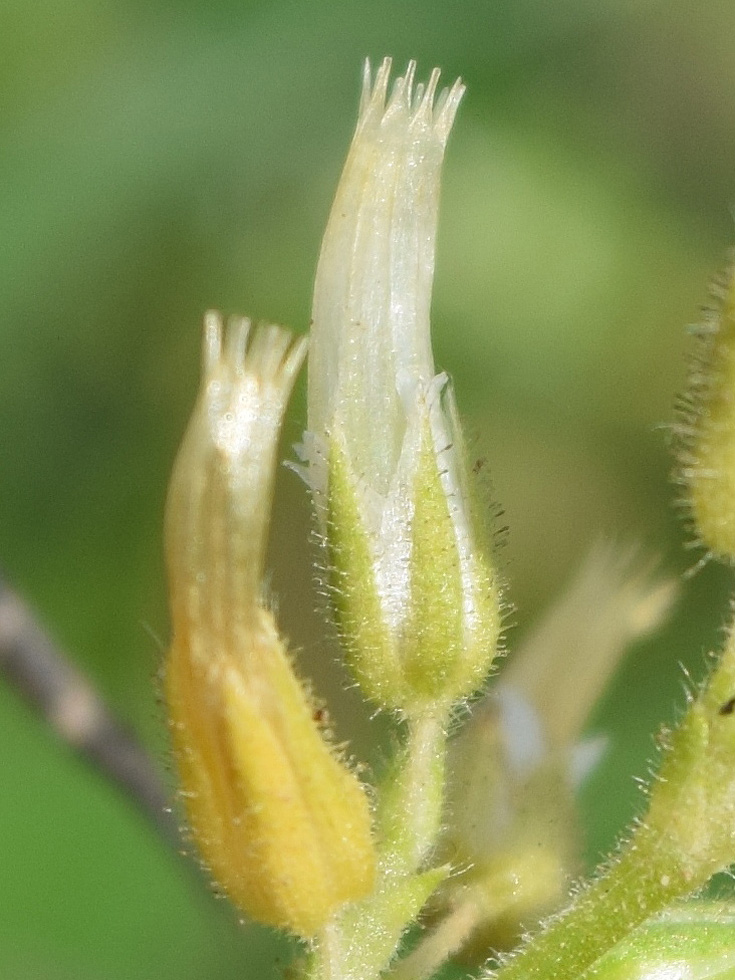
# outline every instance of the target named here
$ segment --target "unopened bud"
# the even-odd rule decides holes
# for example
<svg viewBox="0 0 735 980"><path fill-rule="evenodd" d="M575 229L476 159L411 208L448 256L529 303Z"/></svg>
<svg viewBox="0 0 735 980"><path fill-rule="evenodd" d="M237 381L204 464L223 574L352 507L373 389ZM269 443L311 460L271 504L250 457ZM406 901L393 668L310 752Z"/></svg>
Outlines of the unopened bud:
<svg viewBox="0 0 735 980"><path fill-rule="evenodd" d="M472 919L463 942L464 959L485 958L487 949L512 948L521 935L564 902L570 882L580 867L581 827L575 794L579 784L604 749L605 739L578 740L597 699L630 643L660 624L676 593L675 582L652 576L655 562L641 558L638 548L601 542L594 546L574 578L511 658L498 683L473 709L472 717L449 746L447 807L438 857L466 870L445 882L435 903L436 912L446 917L463 908Z"/></svg>

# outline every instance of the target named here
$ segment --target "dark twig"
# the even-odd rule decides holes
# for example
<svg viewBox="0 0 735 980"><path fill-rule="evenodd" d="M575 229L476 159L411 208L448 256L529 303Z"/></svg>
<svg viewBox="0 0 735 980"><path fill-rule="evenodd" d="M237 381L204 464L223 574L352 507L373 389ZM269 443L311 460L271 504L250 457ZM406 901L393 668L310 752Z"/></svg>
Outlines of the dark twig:
<svg viewBox="0 0 735 980"><path fill-rule="evenodd" d="M129 729L115 718L111 710L84 675L53 642L37 622L29 606L0 579L0 671L52 728L58 736L96 769L101 772L141 809L165 838L179 850L181 846L177 825L169 807L169 796L148 753Z"/></svg>

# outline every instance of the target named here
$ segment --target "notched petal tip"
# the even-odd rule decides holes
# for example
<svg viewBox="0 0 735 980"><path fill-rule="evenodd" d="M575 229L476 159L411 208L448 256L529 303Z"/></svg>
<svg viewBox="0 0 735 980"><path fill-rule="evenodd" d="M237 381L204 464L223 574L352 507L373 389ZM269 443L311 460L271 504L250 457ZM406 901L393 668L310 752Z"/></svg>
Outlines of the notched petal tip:
<svg viewBox="0 0 735 980"><path fill-rule="evenodd" d="M297 373L306 353L306 338L294 338L289 331L277 326L253 326L247 317L231 317L226 326L221 315L213 310L205 314L202 347L202 374L199 395L177 457L169 489L166 511L166 548L172 592L187 606L190 584L200 574L203 585L194 591L205 593L209 604L222 602L217 583L231 574L248 583L250 604L255 601L263 558L278 443L284 413ZM241 581L238 594L245 601Z"/></svg>
<svg viewBox="0 0 735 980"><path fill-rule="evenodd" d="M441 92L434 107L434 128L442 143L446 145L458 109L466 88L461 78L457 78L451 87Z"/></svg>
<svg viewBox="0 0 735 980"><path fill-rule="evenodd" d="M415 134L423 132L434 134L442 145L446 144L457 110L465 89L461 79L457 79L451 87L443 89L437 97L437 89L441 73L439 68L433 68L427 84L419 83L414 87L416 61L409 61L405 73L395 79L389 96L389 82L392 60L386 57L378 68L373 81L369 60L365 61L357 133L369 129L383 129L394 120L400 120L406 131Z"/></svg>
<svg viewBox="0 0 735 980"><path fill-rule="evenodd" d="M285 328L272 324L259 324L253 328L251 320L243 316L232 316L228 319L226 328L221 314L216 311L208 311L204 318L202 354L202 380L205 385L222 371L233 380L247 376L263 386L271 385L285 388L287 393L305 358L308 342L307 336L294 336Z"/></svg>
<svg viewBox="0 0 735 980"><path fill-rule="evenodd" d="M308 342L305 337L295 338L287 329L273 325L260 325L253 327L248 317L230 317L225 328L220 313L208 312L204 321L202 375L198 419L205 422L205 430L214 446L226 456L233 457L247 451L254 455L254 444L259 438L277 430L299 369L305 357Z"/></svg>
<svg viewBox="0 0 735 980"><path fill-rule="evenodd" d="M222 348L223 326L221 314L217 311L211 310L205 314L204 319L202 341L202 372L204 377L210 373L220 361L222 356Z"/></svg>
<svg viewBox="0 0 735 980"><path fill-rule="evenodd" d="M251 328L251 321L245 317L238 316L230 318L225 336L224 360L235 374L243 374L245 370L245 360Z"/></svg>

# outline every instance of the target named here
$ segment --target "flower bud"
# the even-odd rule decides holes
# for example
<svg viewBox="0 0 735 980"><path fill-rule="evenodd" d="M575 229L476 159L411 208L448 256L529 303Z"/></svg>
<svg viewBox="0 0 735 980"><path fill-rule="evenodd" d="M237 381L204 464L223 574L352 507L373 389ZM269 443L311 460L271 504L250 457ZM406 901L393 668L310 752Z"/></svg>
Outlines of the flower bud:
<svg viewBox="0 0 735 980"><path fill-rule="evenodd" d="M511 949L525 930L533 928L565 899L571 877L579 871L580 827L568 754L551 748L541 719L521 694L500 684L477 705L469 722L449 745L448 767L449 772L445 830L438 849L438 857L464 870L446 882L435 901L435 912L443 916L462 905L473 907L472 928L461 944L465 962L484 961L488 949Z"/></svg>
<svg viewBox="0 0 735 980"><path fill-rule="evenodd" d="M536 626L513 653L503 671L502 683L526 699L536 712L550 747L570 753L580 737L592 711L630 647L658 628L666 618L679 591L675 579L656 574L656 556L646 556L635 543L626 545L602 539L593 545L577 572ZM579 752L571 761L572 772L579 772ZM516 739L524 738L519 727Z"/></svg>
<svg viewBox="0 0 735 980"><path fill-rule="evenodd" d="M372 83L367 66L359 119L323 241L315 285L309 379L309 417L304 449L318 514L327 545L329 582L342 639L364 693L380 705L413 714L444 708L481 685L496 649L500 621L498 592L494 573L480 546L477 515L468 492L466 466L450 385L445 374L435 375L428 329L441 167L447 138L464 88L458 81L434 101L439 74L435 69L426 87L413 85L413 62L387 98L390 63L386 58Z"/></svg>
<svg viewBox="0 0 735 980"><path fill-rule="evenodd" d="M553 975L563 977L581 977L607 953L626 941L630 934L679 901L702 889L714 874L727 870L735 861L735 636L732 627L720 658L699 694L692 699L678 727L660 738L664 751L661 765L649 791L649 809L636 821L629 840L621 847L600 874L579 890L566 910L548 921L544 929L518 952L501 971L502 980L516 980ZM682 977L697 976L684 970L657 975Z"/></svg>
<svg viewBox="0 0 735 980"><path fill-rule="evenodd" d="M191 833L209 870L234 903L256 920L311 937L345 901L362 897L372 885L374 860L367 800L357 777L334 755L315 722L313 708L292 670L287 651L260 593L279 431L288 397L307 345L277 326L251 329L245 318L231 322L223 350L221 320L212 313L205 320L203 377L199 397L175 465L166 508L166 545L173 637L166 664L165 686L176 758Z"/></svg>
<svg viewBox="0 0 735 980"><path fill-rule="evenodd" d="M488 948L507 949L566 899L570 880L580 871L581 823L577 810L576 789L606 746L604 737L579 741L582 730L607 681L629 644L659 625L677 592L674 581L652 577L654 562L641 559L637 549L601 542L594 546L573 579L512 657L495 686L473 709L472 717L449 745L447 799L444 830L438 849L439 858L465 870L447 880L435 901L435 914L445 916L466 907L462 955L467 960L486 958Z"/></svg>
<svg viewBox="0 0 735 980"><path fill-rule="evenodd" d="M722 278L712 285L713 306L705 312L704 322L695 328L697 348L689 374L689 387L680 404L680 420L675 429L681 440L678 477L685 487L685 503L692 519L696 540L713 556L735 562L735 266L731 263Z"/></svg>

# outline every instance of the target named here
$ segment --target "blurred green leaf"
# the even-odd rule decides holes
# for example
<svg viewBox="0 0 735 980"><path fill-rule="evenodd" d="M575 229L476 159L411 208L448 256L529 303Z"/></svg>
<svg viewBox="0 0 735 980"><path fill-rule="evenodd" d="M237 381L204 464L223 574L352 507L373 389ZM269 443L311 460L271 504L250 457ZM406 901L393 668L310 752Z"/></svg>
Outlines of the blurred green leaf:
<svg viewBox="0 0 735 980"><path fill-rule="evenodd" d="M196 390L200 313L211 305L306 328L320 235L354 122L362 57L418 58L420 74L436 64L469 84L447 160L434 308L437 361L454 374L458 395L511 526L505 562L519 630L526 627L597 534L642 535L680 570L692 559L678 549L683 535L672 514L665 436L658 430L683 379L684 323L693 319L733 232L727 206L735 195L735 81L730 42L735 10L728 2L477 0L439 2L205 0L5 0L0 21L0 563L119 709L164 756L153 679L161 653L147 629L166 640L160 524L168 470ZM271 935L235 925L228 908L213 906L114 793L76 765L9 693L0 691L0 882L0 975L7 978L268 977L278 954ZM590 855L607 846L639 802L629 774L645 772L652 730L680 695L679 660L701 673L701 657L724 618L729 576L714 568L691 581L679 617L664 637L636 651L600 709L595 726L612 732L612 752L588 792ZM293 474L283 474L272 553L274 581L294 644L302 645L317 687L334 701L339 686L318 633L308 562L309 509ZM366 718L350 693L333 710L342 734L374 762Z"/></svg>

